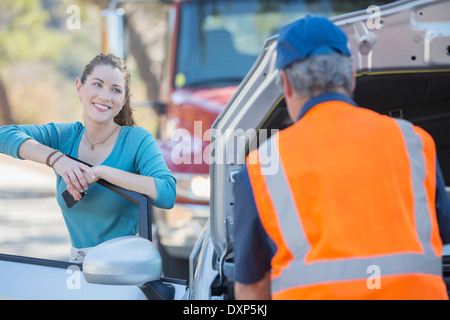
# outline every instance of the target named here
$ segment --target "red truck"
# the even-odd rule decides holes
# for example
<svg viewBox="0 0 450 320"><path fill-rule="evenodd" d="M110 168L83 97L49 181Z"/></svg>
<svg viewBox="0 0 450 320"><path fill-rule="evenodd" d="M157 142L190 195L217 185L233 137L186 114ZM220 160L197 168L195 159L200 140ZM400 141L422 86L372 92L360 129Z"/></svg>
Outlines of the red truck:
<svg viewBox="0 0 450 320"><path fill-rule="evenodd" d="M213 1L191 0L171 0L171 7L169 12L166 57L163 76L160 85L160 146L169 167L177 179L177 200L174 208L168 212L154 208L153 215L157 228L156 234L166 276L172 276L186 279L188 274L188 258L191 251L209 217L209 141L208 130L233 94L239 84L255 62L266 39L276 34L282 26L308 12L317 11L314 4L310 5L303 1L284 0L280 1L266 0L217 0Z"/></svg>

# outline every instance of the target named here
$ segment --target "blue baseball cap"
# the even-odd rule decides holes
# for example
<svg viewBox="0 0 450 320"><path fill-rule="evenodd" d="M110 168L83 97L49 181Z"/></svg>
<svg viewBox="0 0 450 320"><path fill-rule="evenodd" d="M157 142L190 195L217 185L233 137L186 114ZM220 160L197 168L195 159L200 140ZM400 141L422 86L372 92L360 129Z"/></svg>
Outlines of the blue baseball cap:
<svg viewBox="0 0 450 320"><path fill-rule="evenodd" d="M307 15L303 18L295 21L285 26L281 31L278 38L277 47L277 54L276 67L281 70L294 63L316 55L331 53L337 53L348 56L352 56L347 43L347 36L342 30L328 19L324 17Z"/></svg>

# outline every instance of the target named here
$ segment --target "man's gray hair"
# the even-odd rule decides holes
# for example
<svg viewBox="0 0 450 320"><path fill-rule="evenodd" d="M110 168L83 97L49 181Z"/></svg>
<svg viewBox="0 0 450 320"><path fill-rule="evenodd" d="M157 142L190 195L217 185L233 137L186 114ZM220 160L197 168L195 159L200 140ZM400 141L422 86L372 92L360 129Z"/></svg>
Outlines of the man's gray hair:
<svg viewBox="0 0 450 320"><path fill-rule="evenodd" d="M352 97L352 61L350 57L334 53L329 54L317 55L293 64L285 69L288 80L296 93L302 96L315 96L322 93L333 92L339 88L343 88Z"/></svg>

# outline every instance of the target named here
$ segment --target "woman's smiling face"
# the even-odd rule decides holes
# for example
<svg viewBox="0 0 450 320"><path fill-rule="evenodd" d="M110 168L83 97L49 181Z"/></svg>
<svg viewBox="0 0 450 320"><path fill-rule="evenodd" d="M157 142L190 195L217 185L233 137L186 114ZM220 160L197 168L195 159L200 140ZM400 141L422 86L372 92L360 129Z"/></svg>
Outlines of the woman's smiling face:
<svg viewBox="0 0 450 320"><path fill-rule="evenodd" d="M124 73L117 68L114 68L109 65L98 65L93 70L91 74L86 79L84 85L78 77L76 83L78 96L80 97L82 103L85 120L91 120L97 122L104 122L113 121L114 117L120 112L126 100L125 93L125 84Z"/></svg>

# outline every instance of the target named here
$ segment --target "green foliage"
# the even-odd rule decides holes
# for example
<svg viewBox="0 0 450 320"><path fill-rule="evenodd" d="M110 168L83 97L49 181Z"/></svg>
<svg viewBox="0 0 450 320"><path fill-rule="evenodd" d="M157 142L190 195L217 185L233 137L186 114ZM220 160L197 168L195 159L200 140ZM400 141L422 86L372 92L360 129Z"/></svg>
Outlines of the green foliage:
<svg viewBox="0 0 450 320"><path fill-rule="evenodd" d="M0 124L5 123L5 111L9 110L14 118L8 122L21 123L43 123L53 121L74 121L74 115L79 113L78 100L74 89L75 85L75 78L80 75L86 63L90 61L100 50L101 37L100 24L101 14L100 9L91 1L77 0L76 4L80 9L81 27L76 29L68 28L66 23L72 14L66 10L75 3L71 0L0 0L0 79L7 91L0 99L2 103L0 110Z"/></svg>
<svg viewBox="0 0 450 320"><path fill-rule="evenodd" d="M40 0L2 0L0 4L0 69L6 65L18 61L25 60L48 59L57 59L60 53L60 49L64 46L64 39L57 30L47 28L46 24L50 18L48 12L42 9Z"/></svg>

